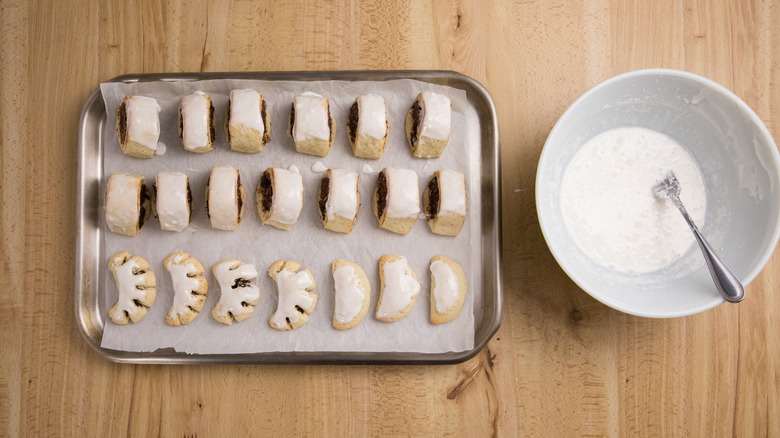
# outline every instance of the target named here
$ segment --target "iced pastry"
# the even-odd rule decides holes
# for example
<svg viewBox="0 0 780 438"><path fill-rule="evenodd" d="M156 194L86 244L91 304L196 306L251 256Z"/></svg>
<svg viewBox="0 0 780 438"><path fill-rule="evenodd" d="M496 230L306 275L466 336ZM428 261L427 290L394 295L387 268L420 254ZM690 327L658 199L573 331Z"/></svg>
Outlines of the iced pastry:
<svg viewBox="0 0 780 438"><path fill-rule="evenodd" d="M162 230L179 232L183 230L189 225L191 217L192 201L192 196L190 188L189 179L185 174L178 172L161 172L157 174L154 187L154 201L152 204L152 209L160 224Z"/></svg>
<svg viewBox="0 0 780 438"><path fill-rule="evenodd" d="M204 274L204 269L199 261L187 253L181 252L175 252L167 256L164 260L164 264L171 277L174 293L173 303L166 317L166 321L169 325L178 326L188 324L196 318L203 307L208 291L208 284Z"/></svg>
<svg viewBox="0 0 780 438"><path fill-rule="evenodd" d="M333 260L332 265L332 274L335 286L335 305L332 325L339 330L346 330L357 326L363 319L368 311L370 303L370 282L361 267L354 263L344 260Z"/></svg>
<svg viewBox="0 0 780 438"><path fill-rule="evenodd" d="M114 255L109 259L108 266L114 277L118 291L118 301L109 311L109 316L115 324L126 324L130 321L137 324L147 313L148 309L154 303L156 296L156 279L154 274L151 270L147 261L137 256L132 256L126 251Z"/></svg>
<svg viewBox="0 0 780 438"><path fill-rule="evenodd" d="M347 126L348 130L348 136L354 155L361 158L380 159L385 149L389 132L389 121L386 114L386 107L384 98L377 95L370 94L363 96L359 96L353 103L350 109Z"/></svg>
<svg viewBox="0 0 780 438"><path fill-rule="evenodd" d="M228 166L216 166L212 170L206 192L206 208L212 228L231 231L237 228L241 220L244 211L245 191L241 183L238 169Z"/></svg>
<svg viewBox="0 0 780 438"><path fill-rule="evenodd" d="M413 171L408 169L385 168L378 174L377 187L372 198L374 213L378 220L380 227L399 234L409 234L420 213L419 197L419 186L417 174Z"/></svg>
<svg viewBox="0 0 780 438"><path fill-rule="evenodd" d="M467 284L465 274L461 266L443 255L437 255L432 258L430 265L431 280L430 303L431 308L430 313L430 321L435 324L440 324L452 321L460 314L464 302L467 289Z"/></svg>
<svg viewBox="0 0 780 438"><path fill-rule="evenodd" d="M220 287L221 293L220 299L212 311L213 318L224 324L231 325L233 321L240 322L245 320L253 313L254 307L258 302L260 297L259 289L255 284L258 274L253 265L246 264L236 259L226 259L220 261L212 267L212 271Z"/></svg>
<svg viewBox="0 0 780 438"><path fill-rule="evenodd" d="M300 271L300 264L293 261L277 260L270 268L267 274L276 282L278 293L278 301L277 308L269 320L270 327L282 331L290 330L300 327L308 321L308 316L316 307L318 295L310 291L316 286L314 278L308 269Z"/></svg>
<svg viewBox="0 0 780 438"><path fill-rule="evenodd" d="M430 229L436 234L448 236L455 236L459 234L464 224L468 207L465 180L465 176L460 172L446 168L435 172L423 193L423 205Z"/></svg>
<svg viewBox="0 0 780 438"><path fill-rule="evenodd" d="M405 124L406 135L413 156L420 158L437 158L441 156L448 143L451 131L452 117L451 100L446 96L432 92L426 91L418 95L406 117Z"/></svg>
<svg viewBox="0 0 780 438"><path fill-rule="evenodd" d="M228 142L232 150L247 153L256 153L262 151L266 143L270 141L271 118L263 95L254 90L248 89L237 89L231 91L227 109L226 122L225 128Z"/></svg>
<svg viewBox="0 0 780 438"><path fill-rule="evenodd" d="M358 187L359 175L354 172L341 169L327 169L323 177L320 186L318 197L318 205L320 216L325 229L343 233L350 233L355 223L360 204L360 196Z"/></svg>
<svg viewBox="0 0 780 438"><path fill-rule="evenodd" d="M114 173L109 176L105 200L105 212L106 222L110 231L129 236L136 236L148 218L151 210L151 201L149 192L142 176L123 173Z"/></svg>
<svg viewBox="0 0 780 438"><path fill-rule="evenodd" d="M297 152L324 157L328 154L334 142L337 125L330 110L328 99L312 92L306 92L294 98L292 106L289 125L289 134L293 141Z"/></svg>
<svg viewBox="0 0 780 438"><path fill-rule="evenodd" d="M291 170L270 167L265 170L260 179L256 193L256 204L263 224L268 224L280 229L289 230L296 224L302 208L303 190L302 178L295 167Z"/></svg>
<svg viewBox="0 0 780 438"><path fill-rule="evenodd" d="M421 288L418 278L409 265L406 258L388 255L380 257L379 266L381 288L375 316L379 320L387 322L394 322L404 317L411 311L415 304Z"/></svg>
<svg viewBox="0 0 780 438"><path fill-rule="evenodd" d="M124 154L139 158L152 158L157 150L160 131L159 113L162 109L154 98L143 96L126 96L121 102L117 112L116 123L116 130L121 149Z"/></svg>

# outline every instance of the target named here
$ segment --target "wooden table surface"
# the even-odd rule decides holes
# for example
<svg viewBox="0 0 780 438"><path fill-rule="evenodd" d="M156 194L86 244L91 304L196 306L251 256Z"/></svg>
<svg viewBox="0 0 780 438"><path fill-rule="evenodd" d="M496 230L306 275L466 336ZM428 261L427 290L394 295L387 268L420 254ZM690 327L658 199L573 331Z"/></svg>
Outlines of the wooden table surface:
<svg viewBox="0 0 780 438"><path fill-rule="evenodd" d="M667 320L642 319L611 310L580 290L556 264L542 237L534 206L534 173L546 135L567 106L588 88L618 73L649 67L684 69L718 81L744 99L775 134L780 120L780 4L775 0L653 0L401 1L378 4L343 1L269 2L130 1L92 2L2 0L0 19L0 161L2 168L0 227L0 268L5 278L0 296L0 435L197 436L391 435L542 436L608 435L761 436L780 434L780 258L776 255L747 290L748 298L740 305L725 305L696 316ZM210 71L333 70L343 69L450 69L475 77L493 94L500 122L502 151L505 296L502 328L479 355L464 364L447 366L139 366L111 364L85 344L73 319L73 294L77 125L84 100L101 82L124 73Z"/></svg>

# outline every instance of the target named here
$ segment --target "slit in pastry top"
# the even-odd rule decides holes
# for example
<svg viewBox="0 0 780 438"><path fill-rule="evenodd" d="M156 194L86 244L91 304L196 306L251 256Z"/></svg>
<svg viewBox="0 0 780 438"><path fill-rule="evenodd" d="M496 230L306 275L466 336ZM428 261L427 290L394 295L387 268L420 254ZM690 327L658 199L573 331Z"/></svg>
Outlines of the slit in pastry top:
<svg viewBox="0 0 780 438"><path fill-rule="evenodd" d="M260 295L259 289L254 283L258 275L253 265L249 264L244 264L240 261L235 259L227 259L219 262L211 269L219 284L221 291L220 299L212 312L213 316L220 322L230 325L234 319L239 322L249 317L253 311L253 306L259 301Z"/></svg>

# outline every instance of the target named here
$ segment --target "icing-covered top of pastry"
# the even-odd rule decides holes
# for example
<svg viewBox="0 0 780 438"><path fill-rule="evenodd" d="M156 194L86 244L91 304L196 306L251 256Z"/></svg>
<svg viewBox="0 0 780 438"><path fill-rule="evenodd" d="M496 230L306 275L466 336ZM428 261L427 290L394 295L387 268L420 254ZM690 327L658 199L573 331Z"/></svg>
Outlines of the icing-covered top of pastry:
<svg viewBox="0 0 780 438"><path fill-rule="evenodd" d="M140 215L140 185L144 182L141 176L124 173L113 173L109 178L108 188L109 192L106 197L106 220L110 228L116 226L124 228L137 223Z"/></svg>
<svg viewBox="0 0 780 438"><path fill-rule="evenodd" d="M385 102L384 98L377 95L370 94L368 95L357 97L359 115L357 127L357 135L370 137L378 139L384 138L387 132L387 122Z"/></svg>
<svg viewBox="0 0 780 438"><path fill-rule="evenodd" d="M208 146L210 128L209 121L210 106L206 95L199 90L194 93L186 96L181 100L182 130L182 140L185 149L192 150Z"/></svg>
<svg viewBox="0 0 780 438"><path fill-rule="evenodd" d="M300 313L296 307L306 310L310 308L314 302L314 298L306 289L311 287L315 284L311 275L308 271L293 272L283 269L276 274L276 282L279 295L277 309L270 319L271 324L280 329L286 327L288 319L293 324L299 321Z"/></svg>
<svg viewBox="0 0 780 438"><path fill-rule="evenodd" d="M427 91L421 93L420 103L422 111L422 121L420 125L419 138L425 137L436 140L448 140L451 130L451 121L452 117L451 102L447 96Z"/></svg>
<svg viewBox="0 0 780 438"><path fill-rule="evenodd" d="M273 200L270 213L270 219L285 224L291 225L296 223L302 207L303 188L301 175L296 171L280 168L273 168Z"/></svg>
<svg viewBox="0 0 780 438"><path fill-rule="evenodd" d="M465 216L467 211L466 199L465 178L464 174L448 168L444 168L439 171L439 181L440 203L439 214L455 214Z"/></svg>
<svg viewBox="0 0 780 438"><path fill-rule="evenodd" d="M294 141L302 141L311 139L330 140L330 135L328 100L318 94L310 92L306 92L294 98L295 113L293 127L293 137Z"/></svg>
<svg viewBox="0 0 780 438"><path fill-rule="evenodd" d="M386 168L382 169L387 181L387 216L393 218L403 218L414 217L418 215L420 210L419 203L419 184L417 174L412 170L408 169Z"/></svg>
<svg viewBox="0 0 780 438"><path fill-rule="evenodd" d="M152 150L156 150L160 132L159 113L162 109L154 98L143 96L128 96L126 103L127 127L127 133L129 140L140 144Z"/></svg>
<svg viewBox="0 0 780 438"><path fill-rule="evenodd" d="M362 283L353 266L347 265L342 265L333 272L333 276L335 284L335 311L334 316L337 323L342 324L348 323L354 319L360 311L365 297L365 287Z"/></svg>
<svg viewBox="0 0 780 438"><path fill-rule="evenodd" d="M188 201L188 176L180 172L159 172L156 177L156 209L161 229L172 231L181 231L189 225L190 215L190 207Z"/></svg>
<svg viewBox="0 0 780 438"><path fill-rule="evenodd" d="M402 257L397 260L384 263L382 267L383 271L383 275L384 287L381 300L381 304L377 310L377 318L392 318L398 316L402 310L406 308L420 292L420 283L412 276L412 272L408 265L406 258Z"/></svg>
<svg viewBox="0 0 780 438"><path fill-rule="evenodd" d="M233 230L238 220L239 211L238 207L237 192L238 170L230 166L217 166L212 169L209 185L208 210L212 227L224 230Z"/></svg>
<svg viewBox="0 0 780 438"><path fill-rule="evenodd" d="M237 284L239 279L254 282L259 275L253 265L249 264L242 264L234 269L229 269L238 261L234 260L225 260L214 266L213 271L221 290L221 296L214 311L216 315L222 318L226 317L229 313L235 316L251 310L243 306L242 303L253 303L259 300L260 293L258 288L254 283L244 284Z"/></svg>
<svg viewBox="0 0 780 438"><path fill-rule="evenodd" d="M430 270L432 275L435 280L435 286L432 292L436 303L436 311L439 313L445 313L455 305L459 296L459 285L455 274L451 268L444 262L440 260L436 260L430 264Z"/></svg>
<svg viewBox="0 0 780 438"><path fill-rule="evenodd" d="M326 204L326 215L328 220L332 220L337 216L349 219L355 218L358 208L358 174L354 172L342 169L330 169L330 177L328 197Z"/></svg>
<svg viewBox="0 0 780 438"><path fill-rule="evenodd" d="M230 116L229 127L243 126L257 131L262 138L265 128L261 114L261 101L262 95L254 90L246 89L231 90L230 99Z"/></svg>
<svg viewBox="0 0 780 438"><path fill-rule="evenodd" d="M135 274L134 271L140 267L136 260L130 259L124 263L114 268L114 273L119 291L118 300L115 308L115 312L126 312L131 319L134 319L140 309L135 303L135 301L142 301L146 297L147 291L136 287L145 283L145 276L141 274ZM111 314L112 319L118 319L118 315Z"/></svg>
<svg viewBox="0 0 780 438"><path fill-rule="evenodd" d="M195 275L197 271L193 263L181 264L185 259L183 254L178 254L173 257L165 260L165 266L171 276L174 292L174 297L173 304L169 312L169 316L174 319L187 313L189 307L197 305L199 301L204 299L203 297L192 293L200 287L200 279Z"/></svg>

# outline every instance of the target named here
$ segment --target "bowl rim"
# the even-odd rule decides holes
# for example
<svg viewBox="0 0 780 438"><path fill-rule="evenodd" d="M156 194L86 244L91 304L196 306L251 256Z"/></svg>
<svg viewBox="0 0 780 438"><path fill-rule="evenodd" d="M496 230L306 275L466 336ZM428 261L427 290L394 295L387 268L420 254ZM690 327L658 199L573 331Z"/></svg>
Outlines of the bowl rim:
<svg viewBox="0 0 780 438"><path fill-rule="evenodd" d="M742 99L729 89L712 80L693 73L674 69L652 68L630 71L616 75L602 81L590 88L569 105L556 122L546 138L537 167L535 182L535 198L538 221L546 243L557 263L572 280L584 291L600 302L622 312L642 317L661 318L672 318L693 315L714 308L726 301L718 295L700 305L684 311L666 312L652 312L637 310L623 305L600 294L596 291L589 290L587 283L571 268L562 263L559 250L555 248L539 207L541 198L540 189L545 168L550 154L548 146L551 140L572 111L593 94L618 82L642 76L662 75L678 77L698 83L720 93L736 104L737 108L750 118L758 129L758 133L771 148L770 153L776 169L780 169L780 153L770 131L758 116ZM755 267L741 279L744 286L750 284L763 269L771 257L780 239L780 219L775 224L770 242ZM776 214L780 218L780 202Z"/></svg>

